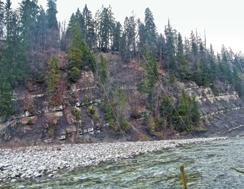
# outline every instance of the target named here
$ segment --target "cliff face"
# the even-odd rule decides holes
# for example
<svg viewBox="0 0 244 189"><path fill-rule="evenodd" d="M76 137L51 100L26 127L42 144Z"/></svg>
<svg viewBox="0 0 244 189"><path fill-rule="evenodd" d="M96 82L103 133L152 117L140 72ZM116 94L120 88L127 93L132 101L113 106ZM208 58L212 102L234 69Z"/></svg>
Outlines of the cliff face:
<svg viewBox="0 0 244 189"><path fill-rule="evenodd" d="M143 118L147 114L146 101L146 96L138 91L138 86L142 80L144 73L143 68L138 62L131 62L127 64L120 64L118 56L109 54L107 56L109 67L109 73L110 83L114 85L120 86L127 96L127 102L126 111L129 116L136 113L138 117L135 119L129 119L130 129L127 133L118 133L110 129L108 124L105 120L103 101L99 87L93 73L89 71L83 71L77 83L73 84L65 82L66 72L61 66L63 82L59 83L59 89L57 94L50 94L47 90L44 82L30 81L16 88L14 101L16 106L16 113L6 122L0 124L0 143L6 143L15 145L28 144L33 144L57 142L86 142L99 141L122 140L133 140L150 139ZM227 85L221 86L224 92L214 96L213 91L209 88L200 87L193 83L189 83L176 82L177 89L186 91L189 95L196 98L199 108L203 125L201 130L192 133L197 136L230 135L244 134L244 128L242 124L244 121L242 102L237 93ZM171 133L171 135L163 136L163 138L174 138L179 135L175 133ZM168 93L173 95L174 91L169 90ZM167 86L160 86L166 90ZM162 69L160 75L164 75Z"/></svg>
<svg viewBox="0 0 244 189"><path fill-rule="evenodd" d="M243 105L242 101L238 95L236 91L232 90L229 85L222 86L222 90L223 92L216 95L213 92L210 88L206 88L200 87L193 83L184 85L185 92L186 90L190 96L195 96L198 103L198 105L205 128L203 131L198 133L203 136L223 136L227 135L231 136L242 135L244 134L244 129L243 125L244 121L243 111Z"/></svg>
<svg viewBox="0 0 244 189"><path fill-rule="evenodd" d="M93 104L95 108L99 108L100 99L99 96L99 91L95 82L93 72L81 72L80 80L75 84L70 85L64 83L62 94L58 94L52 95L47 92L43 84L30 82L29 85L21 86L15 90L15 94L16 114L8 121L1 124L0 128L1 142L9 141L14 143L18 142L31 143L29 144L44 142L49 143L55 141L65 141L74 142L77 137L85 141L88 140L92 140L92 136L100 132L101 127L103 126L103 122L99 122L99 125L89 114L88 107ZM102 120L102 115L99 115L97 119Z"/></svg>

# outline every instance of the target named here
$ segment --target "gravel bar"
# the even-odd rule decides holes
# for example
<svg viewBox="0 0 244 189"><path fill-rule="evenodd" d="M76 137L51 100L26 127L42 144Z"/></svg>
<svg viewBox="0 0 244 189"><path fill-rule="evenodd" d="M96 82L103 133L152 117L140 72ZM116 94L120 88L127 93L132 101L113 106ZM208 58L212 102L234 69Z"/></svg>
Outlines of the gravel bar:
<svg viewBox="0 0 244 189"><path fill-rule="evenodd" d="M202 143L226 139L221 137L219 138L198 138L192 139L170 140L139 142L125 142L103 143L81 144L69 144L49 146L37 146L12 149L0 149L0 182L14 182L27 179L34 179L42 177L57 177L59 170L71 171L79 167L96 165L102 162L111 161L116 161L120 159L130 158L137 155L152 152L159 151L164 149L175 148L184 145Z"/></svg>

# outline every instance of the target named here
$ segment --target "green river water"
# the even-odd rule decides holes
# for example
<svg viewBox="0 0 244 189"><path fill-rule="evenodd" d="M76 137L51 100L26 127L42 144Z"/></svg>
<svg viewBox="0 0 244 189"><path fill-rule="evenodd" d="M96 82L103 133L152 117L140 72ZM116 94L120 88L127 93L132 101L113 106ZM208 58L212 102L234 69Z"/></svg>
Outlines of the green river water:
<svg viewBox="0 0 244 189"><path fill-rule="evenodd" d="M48 180L43 179L38 181L26 182L18 183L6 186L6 188L28 188L59 189L80 189L85 188L98 189L107 188L114 189L129 188L133 189L146 188L178 189L182 188L179 181L179 164L184 163L186 172L188 179L188 185L190 189L244 189L244 174L237 170L244 171L244 138L235 138L225 140L212 142L203 144L189 145L175 149L163 150L159 152L148 154L138 156L132 159L128 159L117 162L111 162L103 163L97 166L77 169L76 171L62 174L59 178Z"/></svg>

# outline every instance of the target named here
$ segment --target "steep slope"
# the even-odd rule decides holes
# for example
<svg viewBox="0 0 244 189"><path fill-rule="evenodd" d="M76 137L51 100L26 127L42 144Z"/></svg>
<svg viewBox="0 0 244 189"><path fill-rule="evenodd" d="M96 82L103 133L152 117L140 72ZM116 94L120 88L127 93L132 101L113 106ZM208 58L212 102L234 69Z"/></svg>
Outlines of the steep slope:
<svg viewBox="0 0 244 189"><path fill-rule="evenodd" d="M195 83L191 83L187 85L189 86L184 86L186 91L191 95L197 96L196 97L199 105L199 109L201 113L201 118L204 122L205 130L195 133L196 135L209 136L226 136L224 135L232 136L243 135L244 133L243 122L244 124L243 107L243 103L236 91L232 90L230 86L226 85L226 87L221 90L225 92L217 94L219 95L214 95L213 91L209 88L198 87Z"/></svg>
<svg viewBox="0 0 244 189"><path fill-rule="evenodd" d="M49 93L46 85L44 81L30 81L22 85L15 89L15 95L16 113L6 122L0 124L0 143L7 143L13 145L34 144L58 142L83 142L102 141L125 140L140 140L174 138L189 136L189 133L180 134L172 129L164 129L159 133L153 134L148 131L148 126L145 119L149 112L147 105L147 95L139 92L138 87L144 78L144 69L141 63L135 60L128 63L123 63L118 55L112 54L106 54L109 67L109 82L111 86L119 86L127 96L126 115L129 119L130 128L125 131L117 131L110 127L105 117L103 93L94 75L91 71L82 71L78 82L74 83L69 83L66 78L67 76L65 67L66 63L59 66L62 71L62 82L59 87L61 92L55 95ZM243 125L244 121L242 102L237 93L228 85L220 84L222 93L215 95L211 89L200 87L192 82L181 82L177 81L173 84L159 84L159 96L166 92L169 95L174 96L181 91L185 91L188 95L196 98L201 116L202 126L193 130L190 136L198 136L239 135L243 134L244 129ZM161 69L159 74L164 78L168 75Z"/></svg>

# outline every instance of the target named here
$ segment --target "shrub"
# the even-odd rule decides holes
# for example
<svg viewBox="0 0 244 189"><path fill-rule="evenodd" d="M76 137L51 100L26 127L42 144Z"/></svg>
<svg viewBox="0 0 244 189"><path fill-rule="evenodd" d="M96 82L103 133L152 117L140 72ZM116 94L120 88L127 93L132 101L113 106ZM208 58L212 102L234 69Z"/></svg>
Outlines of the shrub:
<svg viewBox="0 0 244 189"><path fill-rule="evenodd" d="M81 73L80 69L77 68L77 67L73 67L69 69L68 72L68 77L71 82L75 82L79 79L80 75L80 71Z"/></svg>
<svg viewBox="0 0 244 189"><path fill-rule="evenodd" d="M107 81L108 77L108 67L107 62L104 56L102 55L100 55L100 60L101 61L97 62L97 76L98 74L100 84L105 85Z"/></svg>
<svg viewBox="0 0 244 189"><path fill-rule="evenodd" d="M95 106L90 105L89 107L88 105L87 111L90 115L94 115L96 112L95 108L93 107Z"/></svg>
<svg viewBox="0 0 244 189"><path fill-rule="evenodd" d="M35 77L35 79L36 83L37 83L41 84L45 82L45 75L43 71L40 71L36 73L34 77Z"/></svg>
<svg viewBox="0 0 244 189"><path fill-rule="evenodd" d="M47 129L47 130L49 137L50 137L54 136L55 126L54 124L50 124L49 122Z"/></svg>
<svg viewBox="0 0 244 189"><path fill-rule="evenodd" d="M105 118L106 122L108 122L110 127L113 127L115 119L114 118L113 113L113 109L111 104L109 103L104 103L103 107L104 105Z"/></svg>
<svg viewBox="0 0 244 189"><path fill-rule="evenodd" d="M171 126L176 130L180 132L184 132L185 131L190 132L192 129L200 124L200 115L197 103L194 98L189 97L184 91L178 99L176 103L174 103L172 98L170 97L164 97L161 103L160 111L161 119L160 119L162 124L171 127Z"/></svg>
<svg viewBox="0 0 244 189"><path fill-rule="evenodd" d="M33 121L32 118L28 118L27 125L33 125Z"/></svg>
<svg viewBox="0 0 244 189"><path fill-rule="evenodd" d="M148 129L150 133L151 133L155 132L156 126L155 120L154 120L153 116L149 116L148 121L147 119Z"/></svg>
<svg viewBox="0 0 244 189"><path fill-rule="evenodd" d="M60 78L60 73L58 65L59 64L59 60L55 57L51 57L48 62L48 91L50 92L54 92L57 86L57 84Z"/></svg>
<svg viewBox="0 0 244 189"><path fill-rule="evenodd" d="M120 122L120 126L123 131L126 131L130 128L128 120L124 118L121 118Z"/></svg>
<svg viewBox="0 0 244 189"><path fill-rule="evenodd" d="M14 113L13 105L13 101L12 100L13 96L11 84L7 81L6 82L2 81L1 80L0 87L0 119L1 119L5 121L12 113Z"/></svg>
<svg viewBox="0 0 244 189"><path fill-rule="evenodd" d="M74 116L76 121L79 121L81 118L81 111L79 109L75 108L73 108L71 112L73 116Z"/></svg>

